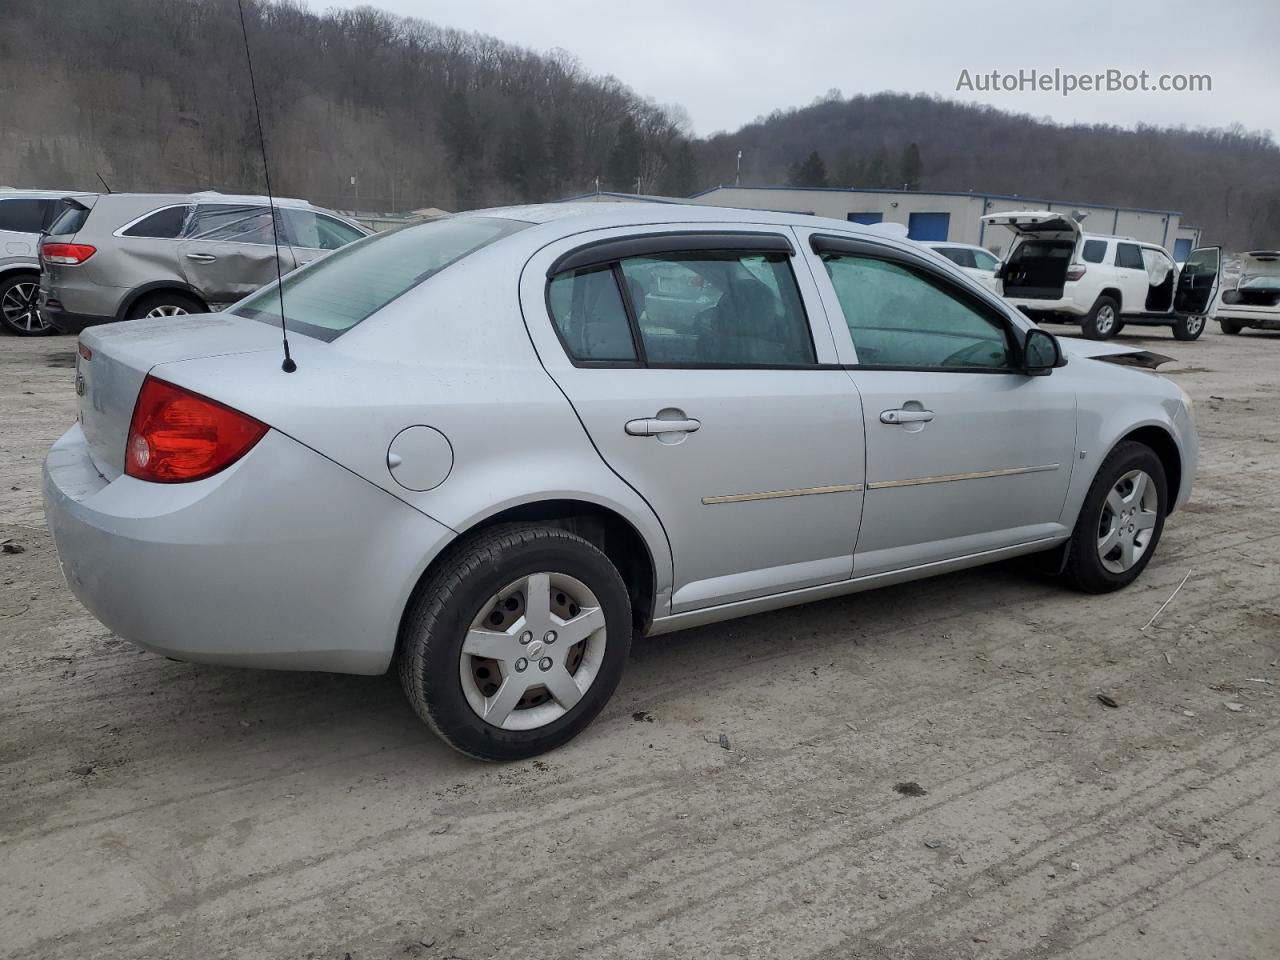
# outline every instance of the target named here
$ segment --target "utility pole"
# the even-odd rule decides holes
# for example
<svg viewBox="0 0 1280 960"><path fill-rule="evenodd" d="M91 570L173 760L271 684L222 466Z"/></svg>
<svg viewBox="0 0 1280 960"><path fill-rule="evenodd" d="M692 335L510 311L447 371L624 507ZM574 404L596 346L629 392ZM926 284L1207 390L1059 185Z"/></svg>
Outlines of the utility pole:
<svg viewBox="0 0 1280 960"><path fill-rule="evenodd" d="M736 157L735 187L740 186L741 172L741 162L743 153L741 149L738 149Z"/></svg>

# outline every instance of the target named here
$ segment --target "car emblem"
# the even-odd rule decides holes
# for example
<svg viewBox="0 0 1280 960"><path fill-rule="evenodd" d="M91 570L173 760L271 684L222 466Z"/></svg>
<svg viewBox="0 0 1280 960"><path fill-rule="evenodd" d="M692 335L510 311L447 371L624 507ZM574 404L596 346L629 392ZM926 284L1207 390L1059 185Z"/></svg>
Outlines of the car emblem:
<svg viewBox="0 0 1280 960"><path fill-rule="evenodd" d="M86 390L86 382L83 374L77 373L75 381L75 391L77 396L84 397Z"/></svg>
<svg viewBox="0 0 1280 960"><path fill-rule="evenodd" d="M535 659L539 657L544 647L544 645L542 641L535 640L527 645L527 654L531 659Z"/></svg>

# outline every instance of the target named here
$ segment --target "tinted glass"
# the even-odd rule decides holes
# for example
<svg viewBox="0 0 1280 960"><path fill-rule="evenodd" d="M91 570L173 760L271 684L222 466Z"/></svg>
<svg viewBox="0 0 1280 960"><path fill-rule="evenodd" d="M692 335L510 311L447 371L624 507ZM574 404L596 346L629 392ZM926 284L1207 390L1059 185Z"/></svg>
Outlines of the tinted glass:
<svg viewBox="0 0 1280 960"><path fill-rule="evenodd" d="M173 239L181 235L183 226L192 208L188 205L180 205L155 211L121 233L125 237Z"/></svg>
<svg viewBox="0 0 1280 960"><path fill-rule="evenodd" d="M574 359L582 361L635 361L636 355L630 326L611 265L564 273L553 278L549 286L548 296L553 319L568 352Z"/></svg>
<svg viewBox="0 0 1280 960"><path fill-rule="evenodd" d="M934 248L945 257L961 267L972 268L976 267L974 255L973 251L962 248Z"/></svg>
<svg viewBox="0 0 1280 960"><path fill-rule="evenodd" d="M622 260L621 268L643 342L648 363L711 366L803 366L815 363L814 349L800 295L786 255L708 251Z"/></svg>
<svg viewBox="0 0 1280 960"><path fill-rule="evenodd" d="M974 368L1007 368L1012 366L1004 327L903 266L869 258L824 253L823 260L838 297L857 351L859 366L877 367Z"/></svg>
<svg viewBox="0 0 1280 960"><path fill-rule="evenodd" d="M285 209L282 214L289 228L292 243L298 246L314 249L334 250L362 238L364 234L352 227L334 218L321 215L309 210Z"/></svg>
<svg viewBox="0 0 1280 960"><path fill-rule="evenodd" d="M1137 245L1126 243L1117 244L1115 265L1122 268L1145 270L1140 250Z"/></svg>
<svg viewBox="0 0 1280 960"><path fill-rule="evenodd" d="M284 278L283 289L288 327L330 341L422 282L484 246L529 226L526 222L495 218L461 217L443 219L380 234L342 248L313 265ZM278 292L273 284L235 306L234 313L274 324L280 323Z"/></svg>
<svg viewBox="0 0 1280 960"><path fill-rule="evenodd" d="M89 217L90 210L80 205L65 204L61 213L57 215L50 226L48 231L50 236L70 236L80 231Z"/></svg>
<svg viewBox="0 0 1280 960"><path fill-rule="evenodd" d="M35 234L44 229L48 201L41 199L21 198L0 199L0 230Z"/></svg>
<svg viewBox="0 0 1280 960"><path fill-rule="evenodd" d="M1106 253L1107 243L1105 240L1085 240L1082 250L1082 258L1086 261L1092 263L1102 263Z"/></svg>

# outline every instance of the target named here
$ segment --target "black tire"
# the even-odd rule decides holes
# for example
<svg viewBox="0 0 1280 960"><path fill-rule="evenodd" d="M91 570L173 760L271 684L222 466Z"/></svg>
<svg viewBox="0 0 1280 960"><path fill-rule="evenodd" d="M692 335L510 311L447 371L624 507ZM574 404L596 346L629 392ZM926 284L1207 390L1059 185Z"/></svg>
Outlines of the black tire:
<svg viewBox="0 0 1280 960"><path fill-rule="evenodd" d="M1108 296L1100 296L1081 325L1082 332L1085 337L1092 340L1104 340L1113 338L1117 333L1120 325L1119 304L1112 298Z"/></svg>
<svg viewBox="0 0 1280 960"><path fill-rule="evenodd" d="M1152 449L1141 443L1126 441L1119 444L1106 458L1096 474L1084 501L1070 540L1064 574L1080 590L1090 593L1105 593L1124 588L1139 576L1157 549L1167 511L1167 481L1162 462ZM1145 550L1132 567L1122 573L1112 572L1104 566L1099 555L1098 536L1106 500L1114 485L1127 473L1140 468L1151 477L1156 488L1158 502L1156 522Z"/></svg>
<svg viewBox="0 0 1280 960"><path fill-rule="evenodd" d="M1173 327L1173 336L1180 341L1193 341L1199 338L1207 325L1207 318L1202 315L1191 316L1183 315L1176 318Z"/></svg>
<svg viewBox="0 0 1280 960"><path fill-rule="evenodd" d="M156 293L146 294L136 300L129 308L124 318L126 320L134 320L144 318L155 309L173 308L183 314L198 314L208 312L208 308L194 297L178 291L161 291Z"/></svg>
<svg viewBox="0 0 1280 960"><path fill-rule="evenodd" d="M625 583L606 555L586 540L562 528L528 524L513 524L497 526L450 548L416 590L402 623L398 653L399 674L407 697L420 717L449 745L472 758L496 761L523 760L556 748L582 732L608 702L620 680L629 650L632 632L630 600ZM484 604L514 579L541 571L559 572L581 581L594 593L604 612L607 642L597 676L577 704L561 717L533 730L508 730L485 721L469 706L458 671L465 635Z"/></svg>
<svg viewBox="0 0 1280 960"><path fill-rule="evenodd" d="M1222 331L1225 335L1239 335L1244 327L1237 322L1228 320L1218 320Z"/></svg>
<svg viewBox="0 0 1280 960"><path fill-rule="evenodd" d="M34 297L38 293L39 273L15 272L0 277L0 324L7 333L18 336L45 336L58 332L44 320L34 308Z"/></svg>

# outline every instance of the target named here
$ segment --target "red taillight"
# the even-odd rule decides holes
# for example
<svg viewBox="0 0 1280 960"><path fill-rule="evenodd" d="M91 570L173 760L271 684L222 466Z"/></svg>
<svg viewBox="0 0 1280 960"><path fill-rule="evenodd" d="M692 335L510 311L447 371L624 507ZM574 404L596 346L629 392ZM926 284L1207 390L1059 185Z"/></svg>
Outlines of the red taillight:
<svg viewBox="0 0 1280 960"><path fill-rule="evenodd" d="M1082 265L1072 265L1067 269L1066 278L1067 281L1076 281L1082 278L1086 272L1086 268Z"/></svg>
<svg viewBox="0 0 1280 960"><path fill-rule="evenodd" d="M88 260L96 251L96 247L86 244L46 242L40 245L40 255L46 263L62 265L78 265Z"/></svg>
<svg viewBox="0 0 1280 960"><path fill-rule="evenodd" d="M163 483L187 482L206 478L228 467L251 449L269 429L265 424L208 398L149 376L144 381L134 410L127 440L125 474L138 479Z"/></svg>

